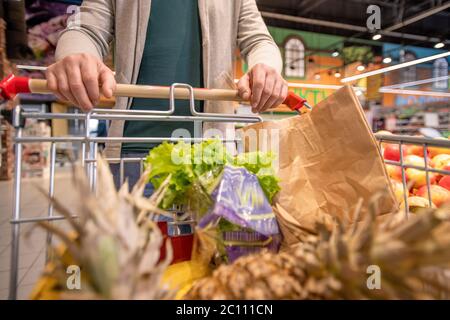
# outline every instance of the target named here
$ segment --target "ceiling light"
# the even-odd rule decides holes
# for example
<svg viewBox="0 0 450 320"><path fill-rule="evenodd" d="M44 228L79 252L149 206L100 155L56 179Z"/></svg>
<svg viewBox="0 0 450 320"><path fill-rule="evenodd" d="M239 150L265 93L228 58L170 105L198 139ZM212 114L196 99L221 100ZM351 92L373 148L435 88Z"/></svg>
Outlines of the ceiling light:
<svg viewBox="0 0 450 320"><path fill-rule="evenodd" d="M315 81L316 80L320 80L321 79L321 75L318 73L317 72L314 76Z"/></svg>
<svg viewBox="0 0 450 320"><path fill-rule="evenodd" d="M374 41L379 40L382 38L382 35L379 33L377 33L372 36L372 40L376 40Z"/></svg>
<svg viewBox="0 0 450 320"><path fill-rule="evenodd" d="M360 72L365 70L365 66L363 65L359 65L358 67L357 65L357 70L360 71Z"/></svg>
<svg viewBox="0 0 450 320"><path fill-rule="evenodd" d="M386 64L388 64L392 62L392 58L388 56L389 57L385 57L383 60L383 63Z"/></svg>
<svg viewBox="0 0 450 320"><path fill-rule="evenodd" d="M434 45L434 48L439 49L443 48L445 45L443 41L440 41Z"/></svg>
<svg viewBox="0 0 450 320"><path fill-rule="evenodd" d="M336 71L334 75L336 78L340 78L341 77L341 73L338 71Z"/></svg>
<svg viewBox="0 0 450 320"><path fill-rule="evenodd" d="M344 83L349 82L360 79L375 75L389 72L395 70L407 67L429 61L449 56L450 55L450 51L449 51L435 55L414 60L402 63L396 65L392 65L387 67L371 71L357 75L345 78L341 80Z"/></svg>
<svg viewBox="0 0 450 320"><path fill-rule="evenodd" d="M383 88L383 87L379 89L380 94L381 93L388 93L393 94L408 95L427 96L440 97L444 97L448 98L450 97L450 93L446 92L429 91L417 90L411 90L397 89Z"/></svg>
<svg viewBox="0 0 450 320"><path fill-rule="evenodd" d="M357 96L360 96L364 93L360 90L356 90L356 92L355 92Z"/></svg>
<svg viewBox="0 0 450 320"><path fill-rule="evenodd" d="M336 48L332 53L332 55L331 53L332 57L338 57L340 54L338 50Z"/></svg>

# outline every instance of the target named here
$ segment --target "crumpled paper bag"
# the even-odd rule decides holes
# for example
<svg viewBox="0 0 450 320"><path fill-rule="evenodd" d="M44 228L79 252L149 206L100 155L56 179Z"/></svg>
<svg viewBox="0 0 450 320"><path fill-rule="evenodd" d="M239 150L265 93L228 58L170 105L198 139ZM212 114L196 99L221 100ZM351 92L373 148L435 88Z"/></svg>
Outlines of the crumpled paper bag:
<svg viewBox="0 0 450 320"><path fill-rule="evenodd" d="M255 147L262 151L272 151L279 154L277 174L280 179L281 190L275 199L274 210L287 245L294 244L301 240L302 235L315 232L315 225L318 220L323 221L331 226L335 218L346 219L351 223L355 222L354 212L359 203L361 209L360 218L367 214L369 201L375 193L385 191L380 197L377 204L379 214L385 214L397 209L397 202L375 138L367 122L360 104L352 88L347 85L317 105L311 112L279 121L268 121L245 127L242 131L245 151L255 151Z"/></svg>

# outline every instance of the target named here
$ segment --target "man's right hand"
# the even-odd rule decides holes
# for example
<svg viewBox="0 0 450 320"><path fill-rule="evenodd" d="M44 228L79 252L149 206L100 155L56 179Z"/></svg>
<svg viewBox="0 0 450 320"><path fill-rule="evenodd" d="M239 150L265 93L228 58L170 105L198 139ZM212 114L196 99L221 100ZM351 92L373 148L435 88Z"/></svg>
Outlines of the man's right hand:
<svg viewBox="0 0 450 320"><path fill-rule="evenodd" d="M46 76L48 83L48 88L61 100L69 101L75 105L80 107L83 111L89 111L100 101L100 92L107 98L111 98L116 87L116 83L113 72L99 59L93 55L81 53L68 56L48 67L46 72Z"/></svg>

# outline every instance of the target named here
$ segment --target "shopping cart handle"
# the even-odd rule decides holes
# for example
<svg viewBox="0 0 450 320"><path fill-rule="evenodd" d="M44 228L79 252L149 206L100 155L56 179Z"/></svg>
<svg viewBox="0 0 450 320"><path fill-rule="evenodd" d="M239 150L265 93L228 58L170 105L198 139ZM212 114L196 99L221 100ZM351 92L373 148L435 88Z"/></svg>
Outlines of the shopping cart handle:
<svg viewBox="0 0 450 320"><path fill-rule="evenodd" d="M14 98L18 93L30 93L30 89L29 85L30 79L26 77L17 77L13 74L12 74L0 81L0 94L2 98L6 100L10 100Z"/></svg>
<svg viewBox="0 0 450 320"><path fill-rule="evenodd" d="M7 100L13 99L18 93L33 93L46 94L53 93L47 87L47 81L40 79L33 79L25 77L18 77L12 74L0 82L0 95ZM116 89L113 94L114 96L144 98L151 98L168 99L170 96L170 87L137 85L117 84ZM241 102L245 101L239 95L238 90L216 89L211 89L193 88L195 98L199 100L222 101L236 101ZM283 104L287 105L292 110L301 113L305 112L305 108L311 109L306 100L291 92L289 92L287 97ZM175 88L175 99L189 99L190 95L189 89L183 88Z"/></svg>

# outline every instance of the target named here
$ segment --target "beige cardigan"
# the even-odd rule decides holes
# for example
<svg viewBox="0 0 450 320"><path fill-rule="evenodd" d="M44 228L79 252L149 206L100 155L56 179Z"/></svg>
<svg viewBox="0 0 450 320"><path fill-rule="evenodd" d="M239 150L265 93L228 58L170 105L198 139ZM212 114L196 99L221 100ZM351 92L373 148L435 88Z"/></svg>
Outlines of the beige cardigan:
<svg viewBox="0 0 450 320"><path fill-rule="evenodd" d="M115 63L116 79L118 83L136 83L146 40L146 33L151 7L151 0L83 0L79 15L71 20L68 27L61 35L57 46L56 55L57 60L74 53L89 53L102 58L108 54L110 43L115 40ZM234 58L237 47L248 63L250 68L256 64L261 63L271 66L280 72L282 67L282 62L279 50L269 33L256 6L255 0L198 0L200 18L201 22L204 83L207 88L223 88L227 82L226 78L234 80ZM205 106L205 112L226 113L233 113L233 104L228 102L207 102ZM109 136L122 137L124 121L113 121L109 131ZM121 144L113 142L107 145L107 157L119 157ZM120 109L125 109L129 107L132 99L126 98L118 98L115 108ZM213 127L223 131L228 126L224 123L210 123L204 125L205 129Z"/></svg>

